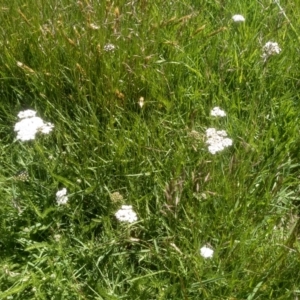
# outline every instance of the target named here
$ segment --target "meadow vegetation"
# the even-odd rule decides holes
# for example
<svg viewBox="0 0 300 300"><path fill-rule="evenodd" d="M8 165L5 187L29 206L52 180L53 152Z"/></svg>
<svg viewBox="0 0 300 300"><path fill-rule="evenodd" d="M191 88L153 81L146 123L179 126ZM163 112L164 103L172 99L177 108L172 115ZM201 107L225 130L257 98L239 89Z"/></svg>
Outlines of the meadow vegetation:
<svg viewBox="0 0 300 300"><path fill-rule="evenodd" d="M299 147L299 58L300 6L294 1L262 1L183 0L179 1L117 0L48 0L2 0L0 7L0 158L0 299L116 299L176 300L183 299L298 299L300 294ZM28 109L36 111L38 116L55 126L49 134L37 134L35 140L19 141L13 127L18 121L18 113ZM225 149L214 154L208 151L205 132L209 128L226 131L233 144ZM268 41L277 42L282 51L264 58L263 47ZM131 222L124 222L116 212L122 207L133 212ZM227 113L224 117L210 116L213 107L219 107ZM245 22L235 22L231 17L236 14L244 15Z"/></svg>

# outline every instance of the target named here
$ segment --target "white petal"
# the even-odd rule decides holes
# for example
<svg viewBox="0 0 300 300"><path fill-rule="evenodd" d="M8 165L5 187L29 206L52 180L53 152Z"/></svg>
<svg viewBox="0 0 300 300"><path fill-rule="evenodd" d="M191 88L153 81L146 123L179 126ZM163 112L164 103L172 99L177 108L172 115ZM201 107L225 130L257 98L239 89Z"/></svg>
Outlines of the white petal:
<svg viewBox="0 0 300 300"><path fill-rule="evenodd" d="M211 248L204 246L200 249L200 253L202 257L207 258L212 258L213 256L214 251Z"/></svg>

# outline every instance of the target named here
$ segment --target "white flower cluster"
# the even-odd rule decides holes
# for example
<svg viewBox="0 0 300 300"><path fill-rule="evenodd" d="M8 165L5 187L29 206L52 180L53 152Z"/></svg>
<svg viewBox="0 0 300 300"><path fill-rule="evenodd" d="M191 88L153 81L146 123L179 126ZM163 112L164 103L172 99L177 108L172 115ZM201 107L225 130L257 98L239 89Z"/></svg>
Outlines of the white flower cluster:
<svg viewBox="0 0 300 300"><path fill-rule="evenodd" d="M206 131L206 135L207 139L206 143L209 145L208 148L209 152L213 154L214 154L223 150L223 149L232 145L232 139L228 138L227 139L227 135L226 131L222 130L217 130L214 128L208 128Z"/></svg>
<svg viewBox="0 0 300 300"><path fill-rule="evenodd" d="M37 132L40 132L44 134L49 134L52 130L54 127L54 125L50 123L45 123L41 118L37 117L36 116L36 112L33 110L27 110L19 112L18 117L20 121L16 123L14 129L17 133L17 139L23 141L34 140Z"/></svg>
<svg viewBox="0 0 300 300"><path fill-rule="evenodd" d="M58 205L63 205L67 204L68 201L67 190L68 189L64 188L63 189L58 191L56 194L56 200Z"/></svg>
<svg viewBox="0 0 300 300"><path fill-rule="evenodd" d="M19 112L18 117L20 119L22 119L34 117L36 116L36 112L33 110L27 110Z"/></svg>
<svg viewBox="0 0 300 300"><path fill-rule="evenodd" d="M245 20L244 16L243 16L239 14L235 15L232 17L232 18L234 22L244 22Z"/></svg>
<svg viewBox="0 0 300 300"><path fill-rule="evenodd" d="M263 48L263 54L262 56L264 60L265 62L270 56L278 54L281 52L281 48L279 47L278 43L269 41L269 42L266 43Z"/></svg>
<svg viewBox="0 0 300 300"><path fill-rule="evenodd" d="M214 107L211 111L211 116L220 117L225 117L226 115L225 111L224 111L218 107Z"/></svg>
<svg viewBox="0 0 300 300"><path fill-rule="evenodd" d="M104 46L104 51L109 52L113 52L115 50L115 46L113 44L109 43Z"/></svg>
<svg viewBox="0 0 300 300"><path fill-rule="evenodd" d="M200 250L200 255L205 258L212 258L213 256L214 251L210 248L206 246L203 246Z"/></svg>
<svg viewBox="0 0 300 300"><path fill-rule="evenodd" d="M123 222L127 222L132 223L138 220L136 213L133 210L131 205L122 205L121 209L118 210L115 214L116 217L119 221Z"/></svg>

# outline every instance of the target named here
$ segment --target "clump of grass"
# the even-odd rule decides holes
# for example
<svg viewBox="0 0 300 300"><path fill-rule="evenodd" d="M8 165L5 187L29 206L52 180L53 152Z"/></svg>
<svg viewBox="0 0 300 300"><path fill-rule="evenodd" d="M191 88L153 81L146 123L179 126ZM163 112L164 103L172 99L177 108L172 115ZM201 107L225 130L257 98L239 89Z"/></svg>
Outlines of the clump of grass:
<svg viewBox="0 0 300 300"><path fill-rule="evenodd" d="M173 2L157 1L153 4L147 1L131 2L125 0L100 2L90 1L28 2L4 0L1 6L1 49L0 130L1 184L0 299L279 299L297 299L299 278L299 218L298 89L297 16L300 9L291 3L284 5L262 1L249 4L230 1L225 4L208 1L204 7L187 0ZM41 118L54 124L53 132L25 142L17 140L14 128L19 110L34 109ZM209 153L205 133L208 128L224 129L233 142L231 146L214 154ZM134 208L133 222L119 222L115 214L123 206ZM263 47L270 40L283 50L264 57ZM210 115L213 107L221 107L226 113L221 119ZM231 17L242 13L246 22L234 23ZM57 191L66 191L62 199L57 197Z"/></svg>

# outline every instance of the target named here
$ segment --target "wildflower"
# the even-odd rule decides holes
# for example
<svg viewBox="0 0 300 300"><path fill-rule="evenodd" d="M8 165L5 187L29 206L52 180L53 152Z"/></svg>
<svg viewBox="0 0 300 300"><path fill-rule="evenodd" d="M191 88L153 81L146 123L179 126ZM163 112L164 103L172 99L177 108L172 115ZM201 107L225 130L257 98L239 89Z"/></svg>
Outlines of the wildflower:
<svg viewBox="0 0 300 300"><path fill-rule="evenodd" d="M137 221L137 219L138 219L136 214L133 210L131 205L122 205L121 209L118 210L115 214L116 218L120 221L123 222L127 222L131 223Z"/></svg>
<svg viewBox="0 0 300 300"><path fill-rule="evenodd" d="M109 43L104 46L104 51L109 52L113 52L115 50L115 46L113 44Z"/></svg>
<svg viewBox="0 0 300 300"><path fill-rule="evenodd" d="M234 22L244 22L245 20L244 16L243 16L239 14L235 15L232 17L232 18Z"/></svg>
<svg viewBox="0 0 300 300"><path fill-rule="evenodd" d="M201 135L198 131L194 130L190 130L192 131L188 132L188 137L189 137L194 140L199 140L201 139Z"/></svg>
<svg viewBox="0 0 300 300"><path fill-rule="evenodd" d="M278 54L281 52L281 48L279 47L278 43L269 41L264 45L263 50L263 54L262 56L263 58L265 62L270 56Z"/></svg>
<svg viewBox="0 0 300 300"><path fill-rule="evenodd" d="M214 154L221 151L225 148L231 146L233 142L232 141L230 138L227 138L227 134L226 131L222 130L217 131L215 128L208 128L206 131L206 135L207 139L206 143L209 145L208 148L209 152L213 154Z"/></svg>
<svg viewBox="0 0 300 300"><path fill-rule="evenodd" d="M59 205L63 205L67 204L68 198L67 194L67 190L68 189L64 188L63 189L58 191L56 194L56 200L58 204Z"/></svg>
<svg viewBox="0 0 300 300"><path fill-rule="evenodd" d="M26 170L22 170L18 172L14 177L14 179L20 181L25 182L29 180L29 175L27 171Z"/></svg>
<svg viewBox="0 0 300 300"><path fill-rule="evenodd" d="M33 117L37 116L36 115L36 111L32 110L27 110L19 112L18 117L20 119L28 118Z"/></svg>
<svg viewBox="0 0 300 300"><path fill-rule="evenodd" d="M39 129L39 131L43 133L44 134L48 134L53 130L54 126L54 125L48 122L49 123L44 123Z"/></svg>
<svg viewBox="0 0 300 300"><path fill-rule="evenodd" d="M115 192L111 194L110 193L110 198L112 202L116 203L117 202L121 202L123 199L122 193L121 195L119 192Z"/></svg>
<svg viewBox="0 0 300 300"><path fill-rule="evenodd" d="M225 111L224 111L218 107L214 107L211 111L211 116L220 117L225 117L226 115Z"/></svg>
<svg viewBox="0 0 300 300"><path fill-rule="evenodd" d="M54 240L57 242L59 242L61 238L61 235L59 234L55 234L54 236Z"/></svg>
<svg viewBox="0 0 300 300"><path fill-rule="evenodd" d="M44 121L40 118L35 116L36 112L32 110L27 110L19 112L18 116L20 120L20 121L15 124L14 129L17 133L17 139L18 139L22 141L34 140L35 138L36 133L39 132L46 134L50 133L54 127L54 125L50 123L44 123Z"/></svg>
<svg viewBox="0 0 300 300"><path fill-rule="evenodd" d="M213 256L214 251L211 248L204 246L200 249L200 255L205 258L212 258Z"/></svg>

